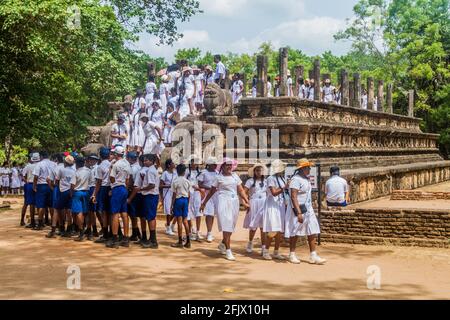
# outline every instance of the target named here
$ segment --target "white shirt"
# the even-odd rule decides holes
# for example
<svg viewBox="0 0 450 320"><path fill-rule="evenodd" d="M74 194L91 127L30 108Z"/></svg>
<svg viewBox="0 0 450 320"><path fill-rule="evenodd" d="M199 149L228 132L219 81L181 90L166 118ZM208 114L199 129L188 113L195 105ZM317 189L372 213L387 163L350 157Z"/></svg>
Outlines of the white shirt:
<svg viewBox="0 0 450 320"><path fill-rule="evenodd" d="M135 100L133 102L133 112L135 112L135 111L140 109L142 105L146 106L146 102L144 98L142 97L140 98L135 98Z"/></svg>
<svg viewBox="0 0 450 320"><path fill-rule="evenodd" d="M299 87L299 91L298 94L299 98L306 98L307 94L307 88L305 84L303 84Z"/></svg>
<svg viewBox="0 0 450 320"><path fill-rule="evenodd" d="M309 100L314 100L314 86L309 86L311 87L307 88L307 97L305 97Z"/></svg>
<svg viewBox="0 0 450 320"><path fill-rule="evenodd" d="M255 186L253 186L254 182L254 178L250 178L246 181L245 186L249 191L249 195L251 199L259 199L266 198L267 192L267 179L263 179L261 187L261 180L257 180L255 184Z"/></svg>
<svg viewBox="0 0 450 320"><path fill-rule="evenodd" d="M178 79L178 88L180 88L184 80L185 91L193 91L194 89L194 80L195 82L193 75L188 75L190 76L184 77L184 76Z"/></svg>
<svg viewBox="0 0 450 320"><path fill-rule="evenodd" d="M142 187L144 188L151 184L155 185L156 186L152 189L147 191L143 191L142 194L145 195L159 195L159 189L160 179L159 174L155 166L154 165L150 167L149 167L143 182Z"/></svg>
<svg viewBox="0 0 450 320"><path fill-rule="evenodd" d="M206 76L206 84L209 84L214 82L214 74L209 74L211 75Z"/></svg>
<svg viewBox="0 0 450 320"><path fill-rule="evenodd" d="M90 168L90 172L89 187L95 187L96 185L96 180L95 176L98 166L97 164L96 164L91 167L93 168Z"/></svg>
<svg viewBox="0 0 450 320"><path fill-rule="evenodd" d="M198 177L197 180L202 183L205 187L211 188L215 179L218 174L215 170L211 172L205 169L204 169Z"/></svg>
<svg viewBox="0 0 450 320"><path fill-rule="evenodd" d="M128 135L128 131L126 125L124 124L118 125L120 124L116 123L112 125L111 132L113 134L124 135L125 133L126 137ZM114 146L119 144L123 146L124 147L126 147L126 139L128 138L122 139L116 138L112 138L112 145Z"/></svg>
<svg viewBox="0 0 450 320"><path fill-rule="evenodd" d="M65 167L59 168L56 173L55 179L59 181L59 191L62 192L68 191L70 189L72 178L75 174L75 170L70 166Z"/></svg>
<svg viewBox="0 0 450 320"><path fill-rule="evenodd" d="M109 160L103 160L97 167L96 171L95 172L95 178L97 179L101 179L102 181L101 186L110 186L109 171L111 164Z"/></svg>
<svg viewBox="0 0 450 320"><path fill-rule="evenodd" d="M326 199L328 202L335 203L341 203L345 201L345 193L348 192L348 185L346 180L339 176L335 175L334 175L328 179L325 185Z"/></svg>
<svg viewBox="0 0 450 320"><path fill-rule="evenodd" d="M291 181L289 185L290 189L294 189L298 190L297 200L298 200L299 205L304 205L308 208L308 213L313 213L311 192L312 188L309 179L306 179L298 175L294 175L296 176L292 177Z"/></svg>
<svg viewBox="0 0 450 320"><path fill-rule="evenodd" d="M33 175L38 177L37 184L47 184L47 179L49 176L52 166L52 162L48 159L43 159L36 165L33 171Z"/></svg>
<svg viewBox="0 0 450 320"><path fill-rule="evenodd" d="M115 178L115 182L111 184L111 188L114 188L120 186L125 186L126 188L126 181L129 176L130 176L131 172L131 168L129 162L124 159L120 159L113 164L110 174L110 178L111 177Z"/></svg>
<svg viewBox="0 0 450 320"><path fill-rule="evenodd" d="M59 171L60 170L64 168L64 164L62 163L58 163L58 164L52 161L50 161L50 165L51 169L49 173L48 179L53 182L55 182L57 176Z"/></svg>
<svg viewBox="0 0 450 320"><path fill-rule="evenodd" d="M274 197L269 189L269 187L270 187L278 189L280 188L284 188L286 184L284 177L280 176L273 175L267 178L267 195L273 197L275 201L284 201L283 196L283 194L280 194Z"/></svg>
<svg viewBox="0 0 450 320"><path fill-rule="evenodd" d="M33 173L34 168L36 167L36 163L28 163L25 167L22 172L23 177L25 178L27 183L33 183L34 178Z"/></svg>
<svg viewBox="0 0 450 320"><path fill-rule="evenodd" d="M221 174L217 175L215 180L214 181L212 186L213 186L218 189L217 190L219 194L224 193L229 194L227 195L237 196L237 186L241 185L242 184L242 180L240 178L236 173L233 173L229 176L225 176Z"/></svg>
<svg viewBox="0 0 450 320"><path fill-rule="evenodd" d="M216 70L214 76L214 80L219 79L220 79L221 75L225 75L226 73L226 69L224 65L221 61L219 61L216 66Z"/></svg>
<svg viewBox="0 0 450 320"><path fill-rule="evenodd" d="M149 95L153 95L157 90L157 88L154 82L147 82L146 87L146 94Z"/></svg>
<svg viewBox="0 0 450 320"><path fill-rule="evenodd" d="M288 77L287 80L286 84L287 86L287 95L290 96L292 95L291 88L293 82L291 77Z"/></svg>
<svg viewBox="0 0 450 320"><path fill-rule="evenodd" d="M148 110L149 121L155 122L161 129L163 128L164 114L164 112L160 109L158 108L157 110L151 109Z"/></svg>
<svg viewBox="0 0 450 320"><path fill-rule="evenodd" d="M324 102L330 102L334 101L334 93L335 87L331 85L329 86L323 86L322 88L322 92L324 95Z"/></svg>
<svg viewBox="0 0 450 320"><path fill-rule="evenodd" d="M146 179L147 172L149 168L150 167L142 167L139 171L134 180L134 186L140 188L144 187L144 181L148 181ZM144 192L142 191L137 192L140 194L144 194ZM148 191L145 193L148 194ZM145 184L148 185L148 183Z"/></svg>
<svg viewBox="0 0 450 320"><path fill-rule="evenodd" d="M171 186L172 182L176 179L177 175L178 174L174 171L175 172L170 172L166 170L166 171L163 172L160 179L161 180L163 181L165 185Z"/></svg>
<svg viewBox="0 0 450 320"><path fill-rule="evenodd" d="M232 88L234 94L237 95L242 95L241 89L243 89L240 87L243 87L243 82L240 80L238 80L234 82Z"/></svg>
<svg viewBox="0 0 450 320"><path fill-rule="evenodd" d="M198 180L197 178L200 173L196 171L198 170L191 170L191 172L188 168L186 171L185 177L191 182L191 190L189 191L193 192L195 191L193 188L193 186L198 186Z"/></svg>
<svg viewBox="0 0 450 320"><path fill-rule="evenodd" d="M172 181L171 188L172 192L175 194L177 199L183 197L188 197L189 195L190 190L192 186L190 181L184 177L177 176L173 182Z"/></svg>
<svg viewBox="0 0 450 320"><path fill-rule="evenodd" d="M141 169L141 168L138 161L137 160L134 164L130 164L131 172L130 176L132 177L133 181L136 181L137 176L139 173Z"/></svg>
<svg viewBox="0 0 450 320"><path fill-rule="evenodd" d="M74 190L77 191L88 191L89 189L89 185L91 174L91 173L90 169L84 166L76 170L75 174L73 175L71 180L71 184L74 185Z"/></svg>
<svg viewBox="0 0 450 320"><path fill-rule="evenodd" d="M268 81L267 84L267 95L268 97L272 97L272 92L271 94L272 90L272 86L271 82Z"/></svg>

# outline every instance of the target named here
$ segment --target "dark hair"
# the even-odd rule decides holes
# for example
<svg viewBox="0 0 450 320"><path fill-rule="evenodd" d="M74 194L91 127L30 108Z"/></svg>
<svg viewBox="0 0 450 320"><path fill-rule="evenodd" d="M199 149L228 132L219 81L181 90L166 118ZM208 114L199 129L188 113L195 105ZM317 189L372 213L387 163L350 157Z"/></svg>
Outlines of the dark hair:
<svg viewBox="0 0 450 320"><path fill-rule="evenodd" d="M267 78L267 81L271 81L271 77L269 75Z"/></svg>
<svg viewBox="0 0 450 320"><path fill-rule="evenodd" d="M337 166L331 166L330 169L330 175L339 175L340 171L340 168Z"/></svg>
<svg viewBox="0 0 450 320"><path fill-rule="evenodd" d="M215 56L214 54L214 59L216 59L220 61L221 59L221 55L220 54L216 54Z"/></svg>
<svg viewBox="0 0 450 320"><path fill-rule="evenodd" d="M143 91L141 89L137 89L136 94L137 97L141 97L143 95Z"/></svg>
<svg viewBox="0 0 450 320"><path fill-rule="evenodd" d="M151 82L155 82L155 77L152 75L151 74L148 78L148 81Z"/></svg>
<svg viewBox="0 0 450 320"><path fill-rule="evenodd" d="M186 166L183 164L179 164L179 166L178 164L176 168L177 174L178 176L182 176L184 175L186 170Z"/></svg>
<svg viewBox="0 0 450 320"><path fill-rule="evenodd" d="M58 153L54 155L54 159L58 162L56 163L63 163L64 161L64 154L62 153Z"/></svg>
<svg viewBox="0 0 450 320"><path fill-rule="evenodd" d="M155 93L154 91L153 98L154 99L160 99L160 94L157 90Z"/></svg>
<svg viewBox="0 0 450 320"><path fill-rule="evenodd" d="M40 155L42 159L47 159L48 157L48 152L46 151L42 151L41 150Z"/></svg>
<svg viewBox="0 0 450 320"><path fill-rule="evenodd" d="M82 167L85 165L85 158L83 157L77 157L75 160L76 166L77 168Z"/></svg>
<svg viewBox="0 0 450 320"><path fill-rule="evenodd" d="M168 158L165 162L165 169L167 170L172 163L173 165L173 160L169 158L169 160Z"/></svg>
<svg viewBox="0 0 450 320"><path fill-rule="evenodd" d="M264 185L264 180L265 178L263 174L261 177L261 181L260 183L261 189ZM256 179L256 174L254 174L253 179L253 183L252 187L255 187L256 185L257 177Z"/></svg>
<svg viewBox="0 0 450 320"><path fill-rule="evenodd" d="M173 93L177 93L177 91L175 87L172 87L170 90L171 95Z"/></svg>
<svg viewBox="0 0 450 320"><path fill-rule="evenodd" d="M191 163L189 163L188 168L189 168L189 172L187 178L189 179L191 176L192 171L191 167ZM198 166L197 165L197 169L196 170L197 172L196 179L201 173Z"/></svg>

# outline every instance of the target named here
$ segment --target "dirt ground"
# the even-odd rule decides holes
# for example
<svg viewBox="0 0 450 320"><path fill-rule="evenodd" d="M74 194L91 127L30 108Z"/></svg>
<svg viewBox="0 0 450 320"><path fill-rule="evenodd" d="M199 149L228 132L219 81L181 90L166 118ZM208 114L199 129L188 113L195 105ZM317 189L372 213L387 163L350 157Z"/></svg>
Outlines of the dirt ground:
<svg viewBox="0 0 450 320"><path fill-rule="evenodd" d="M33 231L18 226L21 201L12 206L12 210L0 211L0 299L246 299L450 299L450 250L446 249L328 244L322 244L317 252L328 261L326 265L310 265L305 261L308 257L307 247L302 245L297 254L303 261L299 266L285 262L265 261L256 253L249 255L245 253L246 231L241 228L232 238L232 245L237 261L233 262L227 261L217 251L217 240L211 244L194 242L191 249L176 249L169 246L175 239L162 234L163 221L158 221L158 234L160 245L159 250L143 249L136 245L129 248L108 249L101 245L90 242L78 243L72 240L56 239L45 239L46 231ZM67 290L68 269L70 265L79 265L81 273L81 290ZM371 291L367 286L367 268L373 265L379 266L381 289ZM282 254L288 254L288 248L283 247ZM243 213L238 224L242 227ZM216 233L216 239L221 237Z"/></svg>

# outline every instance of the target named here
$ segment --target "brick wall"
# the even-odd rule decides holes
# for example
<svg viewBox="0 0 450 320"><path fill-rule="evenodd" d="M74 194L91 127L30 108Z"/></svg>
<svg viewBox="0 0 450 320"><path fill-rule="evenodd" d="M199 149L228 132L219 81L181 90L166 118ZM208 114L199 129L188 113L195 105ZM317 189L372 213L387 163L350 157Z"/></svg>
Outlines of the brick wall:
<svg viewBox="0 0 450 320"><path fill-rule="evenodd" d="M323 211L321 215L321 236L324 241L341 243L372 244L413 245L431 247L450 247L450 212L446 210L402 209L357 209L349 210Z"/></svg>
<svg viewBox="0 0 450 320"><path fill-rule="evenodd" d="M410 190L394 190L391 195L391 200L440 200L438 199L446 200L450 200L450 192L429 192Z"/></svg>

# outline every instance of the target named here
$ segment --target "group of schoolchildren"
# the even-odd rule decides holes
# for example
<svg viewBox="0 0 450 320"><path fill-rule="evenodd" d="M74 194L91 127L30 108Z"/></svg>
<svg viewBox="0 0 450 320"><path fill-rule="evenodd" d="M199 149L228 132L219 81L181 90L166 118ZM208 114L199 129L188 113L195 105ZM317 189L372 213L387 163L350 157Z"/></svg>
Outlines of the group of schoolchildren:
<svg viewBox="0 0 450 320"><path fill-rule="evenodd" d="M0 167L0 191L2 196L9 194L18 194L22 193L24 185L22 177L22 168L15 163L13 163L10 169L5 162L4 166Z"/></svg>
<svg viewBox="0 0 450 320"><path fill-rule="evenodd" d="M201 234L202 216L206 217L206 242L213 242L212 230L216 217L219 231L224 234L218 249L229 260L235 260L231 247L231 236L235 232L241 203L247 211L243 227L249 230L249 240L246 247L248 253L253 253L253 240L258 228L261 232L261 254L264 259L286 259L279 251L283 237L289 241L290 251L287 260L293 263L301 263L295 253L298 237L307 236L310 252L310 263L322 264L326 261L316 253L316 237L321 231L312 205L311 186L309 179L310 168L313 164L305 159L299 160L294 175L288 180L285 176L286 164L277 159L268 165L256 164L248 172L249 178L244 185L235 171L238 161L226 158L220 163L213 156L206 160L204 169L200 169L202 159L192 156L183 163L176 165L171 159L165 160L163 173L158 155L145 153L139 156L135 151L126 152L125 148L119 145L112 149L104 147L99 150L99 157L94 153L85 158L76 154L56 154L49 159L47 152L31 153L29 164L24 168L25 190L25 200L20 223L25 226L24 219L29 206L31 222L27 227L42 231L46 222L52 228L45 237L52 238L58 236L69 238L76 236L76 241L93 240L97 243L104 243L108 248L129 247L131 241L145 248L158 248L156 221L158 205L161 201L166 218L165 233L172 236L177 225L178 241L171 246L190 248L192 240L202 241L205 237ZM346 205L341 189L345 192L346 184L337 177L327 187L334 195L328 204L337 206ZM273 254L268 253L273 241L275 241ZM97 220L102 230L97 232ZM129 228L131 220L131 237Z"/></svg>

